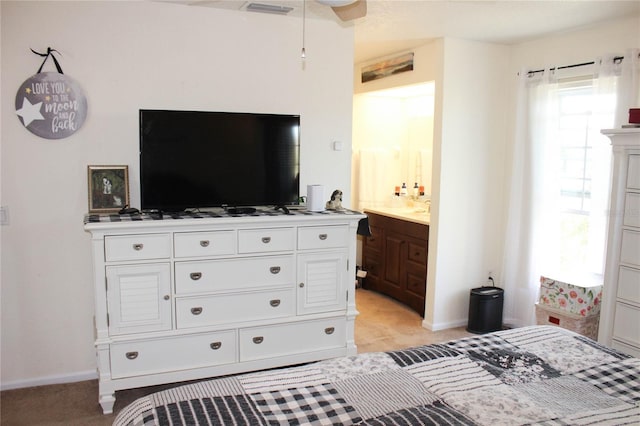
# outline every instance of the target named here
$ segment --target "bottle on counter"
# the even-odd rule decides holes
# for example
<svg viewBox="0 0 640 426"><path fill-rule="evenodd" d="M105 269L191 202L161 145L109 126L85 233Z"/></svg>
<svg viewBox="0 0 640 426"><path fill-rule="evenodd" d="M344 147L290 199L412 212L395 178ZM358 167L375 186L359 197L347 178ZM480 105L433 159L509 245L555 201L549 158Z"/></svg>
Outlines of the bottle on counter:
<svg viewBox="0 0 640 426"><path fill-rule="evenodd" d="M419 187L417 182L414 183L413 192L413 196L416 200L418 198L419 194Z"/></svg>
<svg viewBox="0 0 640 426"><path fill-rule="evenodd" d="M407 196L407 190L406 183L403 182L400 191L400 196Z"/></svg>
<svg viewBox="0 0 640 426"><path fill-rule="evenodd" d="M424 196L425 194L425 190L424 186L420 186L419 189L419 196Z"/></svg>
<svg viewBox="0 0 640 426"><path fill-rule="evenodd" d="M400 186L395 186L394 195L396 196L400 196Z"/></svg>

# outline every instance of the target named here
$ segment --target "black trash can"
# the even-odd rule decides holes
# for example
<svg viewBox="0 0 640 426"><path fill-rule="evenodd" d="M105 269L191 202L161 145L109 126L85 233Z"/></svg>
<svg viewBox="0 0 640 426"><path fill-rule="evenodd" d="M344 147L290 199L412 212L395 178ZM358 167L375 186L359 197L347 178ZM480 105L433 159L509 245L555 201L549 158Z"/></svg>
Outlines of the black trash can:
<svg viewBox="0 0 640 426"><path fill-rule="evenodd" d="M504 290L500 288L487 286L472 289L470 293L469 314L467 331L478 334L486 333L501 330L502 328L503 305L504 297Z"/></svg>

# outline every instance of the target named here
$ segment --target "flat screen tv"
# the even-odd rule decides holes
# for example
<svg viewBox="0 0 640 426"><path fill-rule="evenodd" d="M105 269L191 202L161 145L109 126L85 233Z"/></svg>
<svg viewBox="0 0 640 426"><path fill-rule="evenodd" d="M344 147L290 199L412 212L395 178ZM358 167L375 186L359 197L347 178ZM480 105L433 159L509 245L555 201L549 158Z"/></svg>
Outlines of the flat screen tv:
<svg viewBox="0 0 640 426"><path fill-rule="evenodd" d="M152 110L140 110L140 165L141 207L143 211L156 210L164 212L172 212L213 207L227 207L236 208L262 206L287 206L299 204L299 138L300 116L291 115L226 112Z"/></svg>

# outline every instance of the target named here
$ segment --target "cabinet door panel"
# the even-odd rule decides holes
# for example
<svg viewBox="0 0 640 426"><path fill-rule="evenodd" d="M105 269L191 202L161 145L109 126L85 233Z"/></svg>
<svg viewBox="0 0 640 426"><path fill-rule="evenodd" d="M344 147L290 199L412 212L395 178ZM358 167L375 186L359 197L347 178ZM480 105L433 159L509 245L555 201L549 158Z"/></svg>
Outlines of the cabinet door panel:
<svg viewBox="0 0 640 426"><path fill-rule="evenodd" d="M170 269L169 264L145 264L147 265L111 266L106 268L107 284L107 297L109 313L109 334L120 334L167 330L171 329Z"/></svg>
<svg viewBox="0 0 640 426"><path fill-rule="evenodd" d="M318 254L302 254L298 256L298 279L297 300L298 314L305 314L321 312L342 310L346 309L347 254L343 251Z"/></svg>
<svg viewBox="0 0 640 426"><path fill-rule="evenodd" d="M402 260L404 257L402 253L404 242L401 238L390 235L386 237L385 243L385 263L386 261L384 276L385 280L399 287L402 277Z"/></svg>

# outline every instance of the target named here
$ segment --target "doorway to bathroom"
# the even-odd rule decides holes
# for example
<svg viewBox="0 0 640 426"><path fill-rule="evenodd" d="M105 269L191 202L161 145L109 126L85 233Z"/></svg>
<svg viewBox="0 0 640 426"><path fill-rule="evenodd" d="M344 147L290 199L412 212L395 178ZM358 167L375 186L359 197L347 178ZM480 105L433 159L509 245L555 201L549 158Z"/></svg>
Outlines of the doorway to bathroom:
<svg viewBox="0 0 640 426"><path fill-rule="evenodd" d="M431 183L435 82L422 83L357 94L354 97L353 118L353 145L352 205L360 210L369 207L389 207L396 187L405 183L410 194L416 183L424 188L427 195L431 193Z"/></svg>

